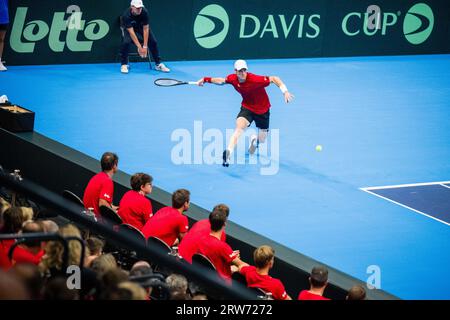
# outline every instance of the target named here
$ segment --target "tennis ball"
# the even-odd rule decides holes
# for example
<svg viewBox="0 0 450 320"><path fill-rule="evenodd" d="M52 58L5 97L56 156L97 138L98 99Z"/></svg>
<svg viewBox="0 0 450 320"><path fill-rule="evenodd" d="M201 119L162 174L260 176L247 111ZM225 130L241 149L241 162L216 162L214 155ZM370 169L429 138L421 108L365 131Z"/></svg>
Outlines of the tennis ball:
<svg viewBox="0 0 450 320"><path fill-rule="evenodd" d="M317 145L315 148L316 151L318 152L322 151L322 146L321 145Z"/></svg>

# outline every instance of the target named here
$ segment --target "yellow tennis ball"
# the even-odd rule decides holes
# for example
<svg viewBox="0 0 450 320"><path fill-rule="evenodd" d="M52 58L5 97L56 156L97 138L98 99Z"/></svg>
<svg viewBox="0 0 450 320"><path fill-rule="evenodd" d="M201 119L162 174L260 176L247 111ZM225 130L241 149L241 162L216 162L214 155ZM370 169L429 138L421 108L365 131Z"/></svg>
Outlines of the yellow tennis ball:
<svg viewBox="0 0 450 320"><path fill-rule="evenodd" d="M316 151L318 152L322 151L322 146L321 145L317 145L315 148Z"/></svg>

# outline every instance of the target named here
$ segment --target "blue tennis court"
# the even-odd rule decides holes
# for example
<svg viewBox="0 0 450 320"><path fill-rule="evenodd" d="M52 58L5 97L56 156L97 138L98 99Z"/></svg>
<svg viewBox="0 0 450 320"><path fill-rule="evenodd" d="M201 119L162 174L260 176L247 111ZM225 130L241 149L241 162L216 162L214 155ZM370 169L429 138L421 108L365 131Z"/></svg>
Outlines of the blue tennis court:
<svg viewBox="0 0 450 320"><path fill-rule="evenodd" d="M36 112L35 130L97 159L106 150L117 152L120 158L119 168L127 173L148 172L154 177L156 185L170 192L183 186L192 192L192 201L208 209L221 201L231 207L230 220L364 281L369 277L368 266L378 266L381 271L381 289L405 299L450 299L450 281L441 271L450 269L449 188L419 190L420 200L404 190L375 191L405 207L365 192L360 188L413 184L424 182L450 181L450 55L264 60L248 60L250 73L279 76L295 96L293 103L285 104L279 89L272 85L268 89L272 105L271 116L272 141L278 139L278 147L259 157L246 155L228 168L205 159L215 144L222 150L226 142L212 139L234 128L234 120L240 108L240 97L231 86L185 86L162 88L152 85L155 79L164 75L148 68L148 63L134 63L128 75L121 75L118 64L32 66L9 67L10 72L0 74L0 94L6 93L11 101ZM233 72L232 61L167 62L172 71L170 77L193 82L204 76L224 76ZM186 161L182 163L173 160L181 143L181 133L190 134L190 144L186 142L183 156ZM441 221L416 213L408 207L439 217ZM262 168L276 168L268 174L262 174ZM316 145L323 145L321 153L315 150Z"/></svg>

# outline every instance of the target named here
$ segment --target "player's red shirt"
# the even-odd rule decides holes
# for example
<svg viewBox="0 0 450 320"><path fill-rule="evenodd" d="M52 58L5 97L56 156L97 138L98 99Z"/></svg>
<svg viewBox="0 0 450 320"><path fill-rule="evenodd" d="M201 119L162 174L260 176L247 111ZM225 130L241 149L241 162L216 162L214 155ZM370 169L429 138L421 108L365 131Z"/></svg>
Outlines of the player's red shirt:
<svg viewBox="0 0 450 320"><path fill-rule="evenodd" d="M128 191L122 198L119 205L118 215L122 218L123 223L129 224L141 230L152 215L152 207L151 202L149 199L138 192L133 190Z"/></svg>
<svg viewBox="0 0 450 320"><path fill-rule="evenodd" d="M28 250L22 247L18 246L14 250L12 258L15 264L16 263L29 263L37 265L40 263L42 258L44 254L44 251L42 250L35 254Z"/></svg>
<svg viewBox="0 0 450 320"><path fill-rule="evenodd" d="M217 271L220 276L229 282L231 282L231 263L237 256L233 251L231 247L226 243L222 241L211 235L202 238L199 244L198 248L198 252L208 257L216 268Z"/></svg>
<svg viewBox="0 0 450 320"><path fill-rule="evenodd" d="M245 82L240 83L236 74L231 74L227 76L225 81L233 86L243 97L242 104L243 107L257 114L262 114L266 113L269 109L271 105L270 104L269 98L265 89L270 83L269 76L264 76L256 75L251 73L247 73L247 77Z"/></svg>
<svg viewBox="0 0 450 320"><path fill-rule="evenodd" d="M182 214L176 209L172 207L164 207L156 212L153 217L148 220L142 229L142 233L144 234L145 238L149 238L151 236L156 237L164 241L167 245L172 246L175 241L180 233L184 233L188 231L188 220L186 216Z"/></svg>
<svg viewBox="0 0 450 320"><path fill-rule="evenodd" d="M298 300L331 300L322 296L311 293L307 290L302 290L304 291L301 291L298 297Z"/></svg>
<svg viewBox="0 0 450 320"><path fill-rule="evenodd" d="M198 250L198 245L202 238L209 235L211 233L211 229L209 219L204 219L196 222L183 238L178 248L179 255L185 260L192 264L192 257ZM225 242L226 236L225 232L222 232L221 241Z"/></svg>
<svg viewBox="0 0 450 320"><path fill-rule="evenodd" d="M11 246L15 243L15 239L12 239L8 240L4 240L0 241L0 269L7 270L12 266L12 264L8 257L8 253Z"/></svg>
<svg viewBox="0 0 450 320"><path fill-rule="evenodd" d="M287 294L285 290L284 286L281 281L272 277L268 275L261 275L257 273L255 266L246 266L241 269L240 273L245 276L247 283L248 287L256 287L264 290L264 291L272 293L272 297L276 300L287 300Z"/></svg>
<svg viewBox="0 0 450 320"><path fill-rule="evenodd" d="M101 216L100 215L99 204L99 200L102 199L112 204L113 199L114 185L112 179L105 172L101 172L92 177L87 186L84 193L83 202L86 208L92 207L97 217Z"/></svg>

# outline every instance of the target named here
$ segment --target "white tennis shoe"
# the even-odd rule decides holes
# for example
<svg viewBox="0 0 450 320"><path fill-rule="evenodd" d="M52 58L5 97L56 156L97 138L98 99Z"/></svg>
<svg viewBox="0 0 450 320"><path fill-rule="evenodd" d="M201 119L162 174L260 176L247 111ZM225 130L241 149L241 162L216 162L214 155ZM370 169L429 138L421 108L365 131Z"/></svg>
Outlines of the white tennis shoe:
<svg viewBox="0 0 450 320"><path fill-rule="evenodd" d="M155 66L155 68L157 71L166 72L166 73L170 72L170 69L166 67L163 63L159 63L159 64Z"/></svg>
<svg viewBox="0 0 450 320"><path fill-rule="evenodd" d="M7 71L7 69L0 60L0 71Z"/></svg>
<svg viewBox="0 0 450 320"><path fill-rule="evenodd" d="M126 74L130 73L129 72L129 68L128 65L121 65L121 73Z"/></svg>
<svg viewBox="0 0 450 320"><path fill-rule="evenodd" d="M255 150L256 151L258 144L258 137L256 135L252 135L250 139L250 146L248 150L249 154L254 154Z"/></svg>

